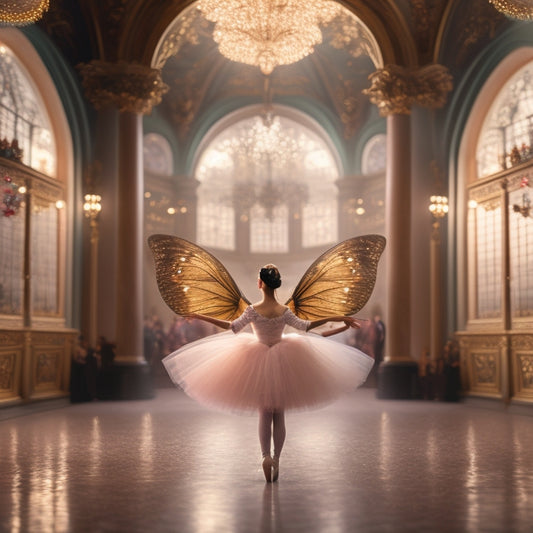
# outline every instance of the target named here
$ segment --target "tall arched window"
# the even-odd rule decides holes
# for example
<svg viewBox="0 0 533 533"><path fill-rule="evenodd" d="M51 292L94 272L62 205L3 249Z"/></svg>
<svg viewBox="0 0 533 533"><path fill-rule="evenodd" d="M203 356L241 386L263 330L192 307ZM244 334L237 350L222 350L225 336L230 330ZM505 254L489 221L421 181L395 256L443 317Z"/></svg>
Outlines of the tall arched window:
<svg viewBox="0 0 533 533"><path fill-rule="evenodd" d="M508 81L493 104L484 122L478 143L476 156L478 164L478 177L485 177L529 159L533 158L533 64L528 64L515 73Z"/></svg>
<svg viewBox="0 0 533 533"><path fill-rule="evenodd" d="M56 169L55 141L47 112L42 99L31 77L11 49L0 42L0 178L2 187L0 194L0 315L21 316L24 312L26 323L29 316L59 317L62 310L62 266L60 262L61 210L64 204L64 182L55 179ZM31 279L31 285L26 284L23 279ZM24 308L24 302L32 302Z"/></svg>
<svg viewBox="0 0 533 533"><path fill-rule="evenodd" d="M47 175L55 175L55 145L49 121L39 94L35 89L31 80L24 68L13 53L7 46L0 44L0 136L1 142L6 142L10 145L16 140L19 147L22 151L21 162Z"/></svg>
<svg viewBox="0 0 533 533"><path fill-rule="evenodd" d="M476 155L478 177L484 180L472 181L468 193L468 220L470 320L510 322L513 328L528 317L533 317L533 219L531 187L533 183L533 92L532 82L533 62L518 70L502 87L487 115L479 136ZM509 285L505 284L506 279L510 280Z"/></svg>
<svg viewBox="0 0 533 533"><path fill-rule="evenodd" d="M285 253L297 248L318 246L335 242L337 238L337 189L335 184L339 171L333 152L316 126L309 119L299 121L295 112L290 115L277 112L271 113L249 112L222 128L215 127L218 132L203 149L198 159L195 175L199 182L198 197L197 240L202 245L230 250L243 248L255 253Z"/></svg>

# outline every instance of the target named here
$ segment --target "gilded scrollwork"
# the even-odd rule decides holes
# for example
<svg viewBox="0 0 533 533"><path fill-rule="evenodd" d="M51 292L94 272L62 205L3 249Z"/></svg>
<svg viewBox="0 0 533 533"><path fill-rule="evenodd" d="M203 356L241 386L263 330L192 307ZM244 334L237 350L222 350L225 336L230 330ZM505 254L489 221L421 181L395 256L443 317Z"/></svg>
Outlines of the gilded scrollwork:
<svg viewBox="0 0 533 533"><path fill-rule="evenodd" d="M0 353L0 392L5 391L10 391L13 387L13 383L15 368L16 354L12 352L7 353Z"/></svg>
<svg viewBox="0 0 533 533"><path fill-rule="evenodd" d="M522 354L524 353L518 355L519 369L519 375L521 390L528 389L529 391L533 391L533 354Z"/></svg>
<svg viewBox="0 0 533 533"><path fill-rule="evenodd" d="M192 9L183 13L167 33L155 55L155 59L153 64L155 68L162 69L169 58L178 55L181 49L187 44L194 45L198 45L202 36L207 33L207 28L213 25L202 17L200 10L196 9Z"/></svg>
<svg viewBox="0 0 533 533"><path fill-rule="evenodd" d="M427 62L434 55L435 41L439 30L439 26L447 3L446 0L410 0L410 4L411 18L414 35L416 41L419 58Z"/></svg>
<svg viewBox="0 0 533 533"><path fill-rule="evenodd" d="M55 384L57 375L57 370L58 358L56 353L49 351L43 351L38 352L35 373L35 383L36 387L45 384Z"/></svg>
<svg viewBox="0 0 533 533"><path fill-rule="evenodd" d="M162 80L160 70L151 68L140 64L121 61L114 63L94 60L89 63L78 65L86 95L97 110L107 107L116 107L119 111L143 114L149 114L154 106L160 103L163 95L168 91L168 87Z"/></svg>
<svg viewBox="0 0 533 533"><path fill-rule="evenodd" d="M473 368L475 373L475 377L474 381L479 385L495 385L497 382L497 368L496 355L491 353L473 353L472 356Z"/></svg>
<svg viewBox="0 0 533 533"><path fill-rule="evenodd" d="M369 77L372 86L362 92L370 97L370 101L377 106L382 116L387 116L393 114L410 114L412 105L416 104L424 107L435 108L442 107L446 102L448 92L453 89L452 77L447 68L437 64L431 64L419 69L411 69L396 65L389 65L372 73Z"/></svg>

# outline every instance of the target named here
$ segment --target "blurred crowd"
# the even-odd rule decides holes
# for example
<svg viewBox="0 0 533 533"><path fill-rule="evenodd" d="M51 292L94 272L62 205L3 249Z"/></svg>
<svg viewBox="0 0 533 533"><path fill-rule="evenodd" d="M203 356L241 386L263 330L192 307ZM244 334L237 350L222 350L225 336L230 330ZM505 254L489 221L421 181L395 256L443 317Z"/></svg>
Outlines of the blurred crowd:
<svg viewBox="0 0 533 533"><path fill-rule="evenodd" d="M173 386L162 363L164 357L186 344L221 331L207 322L176 317L167 329L163 322L157 315L145 316L143 331L143 349L145 359L150 368L156 387ZM111 384L111 374L116 347L101 336L96 347L92 348L84 338L80 336L73 354L71 369L71 402L92 401L109 397ZM419 361L419 397L426 400L459 401L461 392L459 349L457 343L450 340L445 345L441 356L434 362L425 351ZM372 319L362 320L360 329L351 329L338 335L338 340L357 348L375 360L374 366L366 382L366 386L378 387L379 367L384 358L385 336L385 325L379 314L375 314Z"/></svg>
<svg viewBox="0 0 533 533"><path fill-rule="evenodd" d="M156 386L162 386L171 385L171 382L165 369L161 362L164 357L186 344L215 333L221 331L211 324L198 320L191 320L176 316L166 331L162 321L157 315L145 316L144 323L143 333L144 343L144 356L148 364L151 366Z"/></svg>

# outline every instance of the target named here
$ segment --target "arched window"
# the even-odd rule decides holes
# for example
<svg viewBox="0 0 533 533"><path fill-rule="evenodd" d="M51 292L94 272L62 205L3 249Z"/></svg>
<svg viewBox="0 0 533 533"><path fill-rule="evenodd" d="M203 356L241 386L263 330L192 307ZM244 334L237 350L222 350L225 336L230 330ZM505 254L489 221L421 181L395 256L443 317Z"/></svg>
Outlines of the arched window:
<svg viewBox="0 0 533 533"><path fill-rule="evenodd" d="M484 177L493 174L517 164L533 158L533 64L528 64L513 75L500 92L493 104L484 122L477 146L477 153L478 177Z"/></svg>
<svg viewBox="0 0 533 533"><path fill-rule="evenodd" d="M44 106L38 93L35 89L31 80L13 53L7 46L0 44L0 152L3 144L7 144L11 150L14 140L22 151L21 162L47 175L54 175L56 166L55 145L48 118L44 110Z"/></svg>
<svg viewBox="0 0 533 533"><path fill-rule="evenodd" d="M60 317L63 310L62 302L64 265L60 262L61 239L64 231L61 213L64 203L65 180L50 180L49 176L56 177L56 158L55 141L46 108L33 80L11 49L0 42L0 186L0 297L0 315L11 316L31 315L35 317ZM24 283L23 279L31 279L31 285ZM29 166L39 172L29 171ZM24 302L31 302L25 309Z"/></svg>
<svg viewBox="0 0 533 533"><path fill-rule="evenodd" d="M469 317L471 322L492 320L509 321L513 328L520 327L519 322L533 316L533 217L531 187L533 183L533 154L530 149L533 144L533 64L529 63L511 76L499 92L484 121L479 137L476 154L478 177L484 180L472 183L468 191L468 214L469 278L470 294ZM506 278L510 280L509 286L502 284Z"/></svg>
<svg viewBox="0 0 533 533"><path fill-rule="evenodd" d="M319 132L311 126L310 120L305 121L280 113L269 114L248 112L246 116L234 121L215 135L200 154L195 174L199 182L198 197L197 240L202 245L230 250L246 248L253 253L286 253L296 247L312 247L335 242L337 238L337 190L335 182L338 178L338 168L333 152Z"/></svg>
<svg viewBox="0 0 533 533"><path fill-rule="evenodd" d="M155 133L149 133L144 135L143 144L143 154L144 168L147 172L158 175L170 176L173 172L173 159L171 147L166 139L162 135Z"/></svg>
<svg viewBox="0 0 533 533"><path fill-rule="evenodd" d="M362 174L367 175L384 172L386 168L386 134L377 134L370 138L367 142L363 150L361 165Z"/></svg>

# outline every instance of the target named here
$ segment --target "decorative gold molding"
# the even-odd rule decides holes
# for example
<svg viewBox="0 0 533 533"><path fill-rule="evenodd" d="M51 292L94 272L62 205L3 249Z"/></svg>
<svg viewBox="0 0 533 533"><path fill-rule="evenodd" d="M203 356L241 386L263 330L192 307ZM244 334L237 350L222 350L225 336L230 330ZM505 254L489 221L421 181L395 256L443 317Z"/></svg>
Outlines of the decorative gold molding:
<svg viewBox="0 0 533 533"><path fill-rule="evenodd" d="M0 353L0 394L7 392L5 391L11 392L13 388L14 378L16 367L16 361L17 355L16 351L10 351L8 352Z"/></svg>
<svg viewBox="0 0 533 533"><path fill-rule="evenodd" d="M453 89L452 77L446 67L438 64L431 64L415 70L396 65L388 65L371 74L369 78L371 84L370 88L364 90L363 93L369 96L371 102L377 106L382 116L387 116L393 114L410 114L412 105L416 104L424 107L435 108L441 107L446 103L447 93Z"/></svg>
<svg viewBox="0 0 533 533"><path fill-rule="evenodd" d="M89 63L77 65L82 77L82 82L88 99L97 110L107 107L115 107L121 112L128 112L142 114L149 114L154 106L160 103L163 95L168 91L168 87L162 80L160 70L151 68L140 64L121 61L114 63L94 60Z"/></svg>

